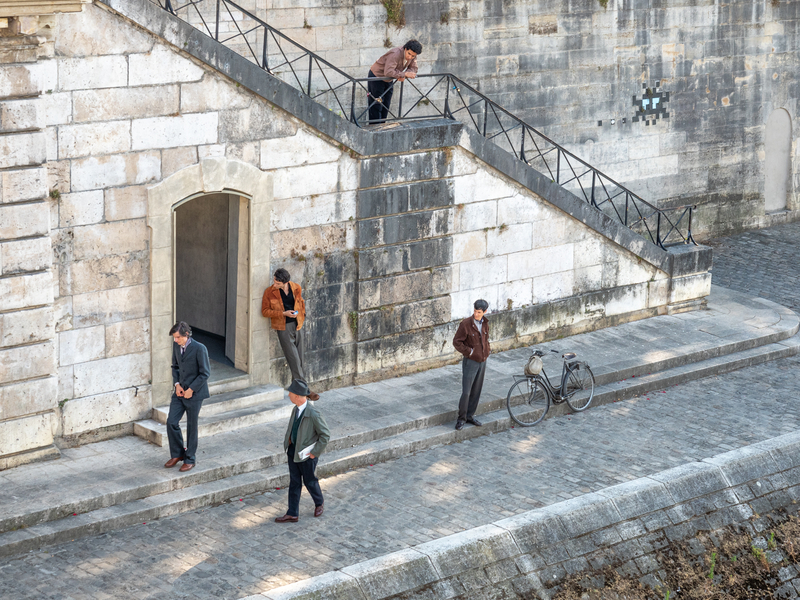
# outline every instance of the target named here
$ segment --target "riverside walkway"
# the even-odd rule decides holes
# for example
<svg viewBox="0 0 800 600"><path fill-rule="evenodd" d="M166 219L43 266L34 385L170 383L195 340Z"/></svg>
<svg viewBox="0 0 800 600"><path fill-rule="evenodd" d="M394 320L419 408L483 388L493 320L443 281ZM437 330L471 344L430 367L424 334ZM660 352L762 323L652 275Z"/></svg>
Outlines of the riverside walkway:
<svg viewBox="0 0 800 600"><path fill-rule="evenodd" d="M11 598L240 598L599 489L797 430L800 422L798 358L792 355L797 319L769 303L715 288L706 311L653 319L542 345L577 351L593 365L604 382L605 403L576 416L559 412L532 429L509 429L498 398L508 389L511 373L520 371L527 352L520 350L494 355L484 395L489 412L482 432L470 427L457 435L448 419L458 395L459 367L446 367L407 377L326 393L320 405L338 432L397 427L395 436L416 435L393 447L386 437L382 451L366 442L351 450L348 461L362 451L383 460L322 479L327 508L322 519L313 519L307 493L302 498L300 523L279 525L272 520L286 511L285 489L245 496L226 495L230 501L94 536L42 547L0 559L0 589ZM0 518L75 498L95 498L129 478L128 486L143 485L149 477L170 481L178 476L159 467L166 458L164 451L132 437L68 450L62 460L0 472ZM250 428L230 439L219 436L202 440L197 472L205 465L239 464L267 453L278 454L284 423ZM704 364L711 377L673 385L676 377ZM679 345L697 354L695 362L669 367ZM730 238L718 252L715 274L724 279ZM714 362L714 347L730 346L729 363ZM648 361L662 364L662 380L643 370ZM728 372L734 366L767 360L781 350L787 357ZM402 433L403 423L426 418L426 426ZM747 345L759 336L764 341L760 354ZM619 382L614 376L638 369L638 375ZM431 437L445 445L425 446ZM637 389L635 379L653 383ZM269 468L286 471L281 462ZM771 341L782 330L783 341Z"/></svg>

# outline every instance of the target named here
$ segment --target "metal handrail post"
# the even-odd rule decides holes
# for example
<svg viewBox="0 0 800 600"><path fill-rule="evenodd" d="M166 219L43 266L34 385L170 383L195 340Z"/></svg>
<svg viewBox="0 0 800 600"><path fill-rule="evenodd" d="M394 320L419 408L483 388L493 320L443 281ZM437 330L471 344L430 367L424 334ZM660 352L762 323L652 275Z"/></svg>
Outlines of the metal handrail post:
<svg viewBox="0 0 800 600"><path fill-rule="evenodd" d="M264 36L262 54L262 68L269 72L268 63L268 54L267 49L268 37L269 31L265 28L263 28L264 32Z"/></svg>
<svg viewBox="0 0 800 600"><path fill-rule="evenodd" d="M351 102L351 121L355 124L360 127L355 111L355 102L356 86L356 82L354 79L352 83Z"/></svg>
<svg viewBox="0 0 800 600"><path fill-rule="evenodd" d="M402 103L403 99L404 81L400 81L400 92L399 96L398 105L397 117L398 119L402 119ZM389 117L388 113L387 115L387 119Z"/></svg>
<svg viewBox="0 0 800 600"><path fill-rule="evenodd" d="M557 162L556 179L556 183L560 185L560 169L561 155L561 151L560 147L557 147Z"/></svg>
<svg viewBox="0 0 800 600"><path fill-rule="evenodd" d="M216 12L215 35L215 40L219 41L219 37L220 15L220 8L221 0L217 0L216 7Z"/></svg>
<svg viewBox="0 0 800 600"><path fill-rule="evenodd" d="M449 108L449 95L450 87L452 84L451 77L448 75L446 79L446 92L444 106L444 116L451 119L453 118Z"/></svg>
<svg viewBox="0 0 800 600"><path fill-rule="evenodd" d="M597 209L597 205L595 199L595 187L596 175L596 171L592 170L592 177L591 198L591 205Z"/></svg>
<svg viewBox="0 0 800 600"><path fill-rule="evenodd" d="M520 156L520 160L527 163L525 156L525 136L527 131L524 125L521 128L521 137Z"/></svg>
<svg viewBox="0 0 800 600"><path fill-rule="evenodd" d="M483 137L486 137L487 130L488 116L488 99L487 97L484 101L484 112L483 133Z"/></svg>
<svg viewBox="0 0 800 600"><path fill-rule="evenodd" d="M661 222L661 212L658 212L657 215L656 239L656 244L662 248L663 250L664 248L661 238L660 226Z"/></svg>
<svg viewBox="0 0 800 600"><path fill-rule="evenodd" d="M309 64L308 68L309 70L308 74L307 93L308 96L311 96L311 82L312 78L313 60L313 55L309 53Z"/></svg>

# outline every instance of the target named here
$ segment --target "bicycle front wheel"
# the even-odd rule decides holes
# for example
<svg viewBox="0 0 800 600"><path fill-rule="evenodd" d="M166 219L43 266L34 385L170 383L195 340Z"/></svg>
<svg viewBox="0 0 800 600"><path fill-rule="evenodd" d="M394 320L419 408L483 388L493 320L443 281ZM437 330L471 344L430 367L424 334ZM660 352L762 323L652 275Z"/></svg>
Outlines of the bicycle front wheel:
<svg viewBox="0 0 800 600"><path fill-rule="evenodd" d="M567 378L567 393L566 402L573 411L578 412L582 411L588 408L593 398L594 388L595 383L593 374L588 365L584 361L574 365Z"/></svg>
<svg viewBox="0 0 800 600"><path fill-rule="evenodd" d="M509 414L514 422L524 427L529 427L537 424L543 419L549 408L550 403L549 394L539 379L526 379L515 382L509 390L507 398L507 407Z"/></svg>

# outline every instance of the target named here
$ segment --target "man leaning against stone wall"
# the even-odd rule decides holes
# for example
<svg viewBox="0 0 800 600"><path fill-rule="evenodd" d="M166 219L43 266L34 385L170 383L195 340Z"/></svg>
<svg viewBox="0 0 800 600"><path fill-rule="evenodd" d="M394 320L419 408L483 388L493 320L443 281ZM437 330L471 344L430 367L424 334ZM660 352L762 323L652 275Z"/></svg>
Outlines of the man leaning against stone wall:
<svg viewBox="0 0 800 600"><path fill-rule="evenodd" d="M290 280L290 275L286 269L280 268L274 272L274 284L265 290L262 300L262 315L271 320L271 328L276 331L281 346L292 376L292 380L302 381L308 386L303 349L304 334L302 327L306 317L305 302L302 296L302 290L300 285ZM308 400L315 401L319 399L319 394L309 391Z"/></svg>

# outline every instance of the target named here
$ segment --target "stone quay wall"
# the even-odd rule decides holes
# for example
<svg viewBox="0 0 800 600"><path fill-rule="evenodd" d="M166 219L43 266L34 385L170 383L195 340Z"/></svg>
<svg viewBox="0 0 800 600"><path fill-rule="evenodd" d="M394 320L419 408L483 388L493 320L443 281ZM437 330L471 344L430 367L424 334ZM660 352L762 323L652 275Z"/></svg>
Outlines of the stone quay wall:
<svg viewBox="0 0 800 600"><path fill-rule="evenodd" d="M246 600L319 600L323 599L376 600L496 598L549 599L568 575L587 574L610 566L623 576L634 577L654 588L663 587L657 553L671 543L689 540L700 532L711 532L732 525L745 529L773 563L788 558L768 549L764 531L769 525L769 517L783 511L796 515L800 496L800 434L793 433L584 495L403 550L253 596ZM786 568L789 578L798 571Z"/></svg>
<svg viewBox="0 0 800 600"><path fill-rule="evenodd" d="M645 199L664 207L697 204L693 233L700 239L799 217L800 165L798 161L798 94L795 74L800 66L800 1L765 2L757 0L511 0L397 0L389 15L381 0L356 0L335 4L321 0L246 0L240 5L354 77L366 77L370 66L388 48L416 38L425 46L418 60L421 73L453 73ZM632 121L647 89L670 94L659 103L670 116ZM782 198L765 207L766 178L777 178ZM221 25L227 36L237 32L235 23Z"/></svg>
<svg viewBox="0 0 800 600"><path fill-rule="evenodd" d="M260 296L277 266L287 268L306 296L309 378L321 389L456 361L450 342L458 321L470 313L473 299L484 296L493 307L493 342L498 349L698 305L710 291L710 249L690 246L667 252L652 245L484 139L447 120L370 132L357 128L145 0L110 0L34 21L30 33L0 37L5 63L0 66L0 78L14 83L16 95L3 103L2 201L2 304L3 344L0 377L0 468L56 452L52 443L74 444L132 432L132 423L170 400L168 325L175 321L174 210L198 195L224 193L240 195L246 241L237 269L246 310L237 312L237 348L243 336L241 364L251 384L287 384L290 376L275 336L260 313ZM12 120L14 114L30 115L31 123ZM12 319L25 317L24 326L14 327Z"/></svg>

